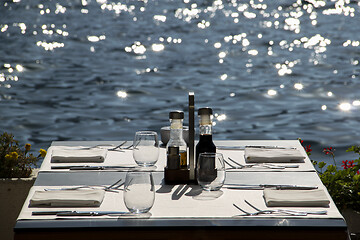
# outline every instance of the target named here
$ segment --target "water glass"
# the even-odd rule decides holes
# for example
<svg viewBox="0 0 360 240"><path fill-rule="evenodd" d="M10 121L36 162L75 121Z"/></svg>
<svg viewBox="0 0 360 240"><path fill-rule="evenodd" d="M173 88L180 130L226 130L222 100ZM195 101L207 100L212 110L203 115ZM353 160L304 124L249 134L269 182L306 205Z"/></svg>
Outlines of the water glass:
<svg viewBox="0 0 360 240"><path fill-rule="evenodd" d="M197 180L199 185L201 186L203 190L210 191L215 191L220 190L224 183L226 174L225 169L224 159L222 153L200 153L197 163Z"/></svg>
<svg viewBox="0 0 360 240"><path fill-rule="evenodd" d="M136 214L147 213L152 207L154 203L155 197L155 189L154 184L153 177L151 172L143 171L137 171L135 172L128 172L126 176L124 187L124 201L125 205L130 212Z"/></svg>
<svg viewBox="0 0 360 240"><path fill-rule="evenodd" d="M159 145L157 133L152 131L140 131L136 132L133 144L133 157L135 161L138 165L143 167L147 167L155 165L158 159L159 155Z"/></svg>

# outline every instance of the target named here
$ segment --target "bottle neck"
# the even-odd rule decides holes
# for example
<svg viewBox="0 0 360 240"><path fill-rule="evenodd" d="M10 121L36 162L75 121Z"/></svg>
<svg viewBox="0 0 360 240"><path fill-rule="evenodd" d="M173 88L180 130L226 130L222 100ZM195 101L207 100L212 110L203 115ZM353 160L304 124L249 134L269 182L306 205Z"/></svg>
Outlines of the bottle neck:
<svg viewBox="0 0 360 240"><path fill-rule="evenodd" d="M171 120L170 131L170 139L174 140L175 139L182 139L183 137L183 120L181 119L173 119Z"/></svg>
<svg viewBox="0 0 360 240"><path fill-rule="evenodd" d="M212 126L211 124L207 124L205 125L200 125L199 128L200 132L200 136L205 135L210 135L211 137L212 133Z"/></svg>

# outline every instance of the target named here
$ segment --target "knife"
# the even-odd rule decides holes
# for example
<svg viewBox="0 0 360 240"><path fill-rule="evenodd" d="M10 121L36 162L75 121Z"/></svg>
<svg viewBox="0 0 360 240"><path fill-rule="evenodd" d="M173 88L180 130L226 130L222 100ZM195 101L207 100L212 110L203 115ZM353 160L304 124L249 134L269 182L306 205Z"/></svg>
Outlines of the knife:
<svg viewBox="0 0 360 240"><path fill-rule="evenodd" d="M130 214L129 212L115 211L36 211L32 212L32 215L38 216L45 215L67 216L94 216L113 215L125 215Z"/></svg>
<svg viewBox="0 0 360 240"><path fill-rule="evenodd" d="M135 168L135 166L82 166L78 167L70 167L69 170L98 170L115 169L122 169Z"/></svg>
<svg viewBox="0 0 360 240"><path fill-rule="evenodd" d="M93 166L85 165L82 165L78 166L51 166L51 169L61 169L78 170L99 170L112 169L121 168L119 169L128 168L134 168L137 166Z"/></svg>
<svg viewBox="0 0 360 240"><path fill-rule="evenodd" d="M318 189L318 187L316 186L310 186L296 185L292 185L272 184L266 184L252 185L232 184L226 184L222 187L230 189L247 190L262 190L266 188L274 188L278 190L309 190Z"/></svg>
<svg viewBox="0 0 360 240"><path fill-rule="evenodd" d="M247 145L245 146L217 146L217 149L222 150L245 150L245 148L253 148L270 149L297 149L296 147L292 147L278 146L257 146Z"/></svg>

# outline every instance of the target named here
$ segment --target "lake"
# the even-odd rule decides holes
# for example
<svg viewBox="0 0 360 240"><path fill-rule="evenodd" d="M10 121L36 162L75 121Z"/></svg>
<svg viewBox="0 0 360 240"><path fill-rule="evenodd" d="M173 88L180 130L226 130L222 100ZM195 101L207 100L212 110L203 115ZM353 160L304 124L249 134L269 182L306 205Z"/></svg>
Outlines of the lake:
<svg viewBox="0 0 360 240"><path fill-rule="evenodd" d="M314 159L329 158L321 153L322 148L331 146L337 149L338 161L348 159L345 149L353 144L359 144L360 100L359 62L360 58L360 1L271 1L172 0L116 1L104 0L28 1L14 0L0 2L0 130L13 133L22 144L31 143L34 149L47 148L52 141L73 140L132 140L136 130L154 130L159 132L161 127L169 124L168 113L172 110L183 110L187 119L188 91L195 91L195 108L208 106L214 109L214 139L304 139L306 145L312 144Z"/></svg>

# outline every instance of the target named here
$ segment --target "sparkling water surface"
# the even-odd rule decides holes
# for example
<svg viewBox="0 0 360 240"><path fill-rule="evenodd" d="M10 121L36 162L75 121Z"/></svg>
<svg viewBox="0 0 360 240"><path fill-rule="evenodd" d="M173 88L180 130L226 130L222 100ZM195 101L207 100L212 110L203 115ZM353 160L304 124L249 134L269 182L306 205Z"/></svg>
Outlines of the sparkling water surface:
<svg viewBox="0 0 360 240"><path fill-rule="evenodd" d="M31 143L34 149L47 148L53 140L132 140L135 132L139 130L154 130L159 132L161 127L169 124L168 112L177 109L184 110L187 119L188 91L195 91L196 108L207 106L214 108L214 139L296 139L300 137L313 147L313 156L328 146L336 147L339 160L347 158L343 153L348 146L359 143L360 103L359 61L360 57L360 2L354 0L324 1L308 0L299 1L248 0L240 1L211 0L195 1L191 0L131 1L90 0L38 1L13 0L0 2L0 130L13 133L21 143Z"/></svg>

